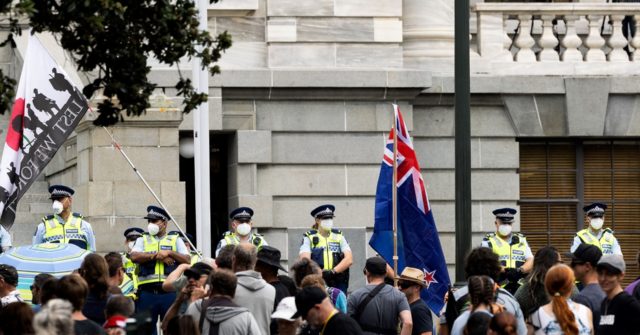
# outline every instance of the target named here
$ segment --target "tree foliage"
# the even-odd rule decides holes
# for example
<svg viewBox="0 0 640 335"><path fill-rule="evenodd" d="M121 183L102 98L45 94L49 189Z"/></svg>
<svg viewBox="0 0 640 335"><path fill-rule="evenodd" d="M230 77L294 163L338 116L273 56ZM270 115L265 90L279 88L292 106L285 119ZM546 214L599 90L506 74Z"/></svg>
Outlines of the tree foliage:
<svg viewBox="0 0 640 335"><path fill-rule="evenodd" d="M152 56L162 63L174 66L184 59L201 58L203 68L209 68L211 75L219 73L218 65L212 65L219 60L222 52L231 46L231 37L226 31L214 37L198 28L197 6L193 0L16 0L0 0L0 12L8 16L10 33L4 44L15 47L13 36L21 33L21 25L18 20L26 18L33 32L51 32L58 38L61 45L73 58L79 71L92 73L98 76L82 90L89 99L98 89L108 98L98 105L98 118L94 121L96 125L110 125L122 120L124 111L128 115L141 115L149 105L149 98L157 86L147 79L151 69L147 61ZM189 78L184 78L179 70L180 75L175 87L183 99L184 113L190 112L207 99L206 93L196 93ZM15 82L0 71L0 108L5 112L13 99ZM211 4L219 0L210 0Z"/></svg>

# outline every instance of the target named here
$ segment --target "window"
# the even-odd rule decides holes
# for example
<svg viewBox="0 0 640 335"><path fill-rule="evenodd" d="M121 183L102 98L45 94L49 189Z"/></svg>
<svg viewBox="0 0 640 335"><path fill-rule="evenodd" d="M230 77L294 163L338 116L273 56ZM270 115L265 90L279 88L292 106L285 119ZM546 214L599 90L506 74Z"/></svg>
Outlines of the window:
<svg viewBox="0 0 640 335"><path fill-rule="evenodd" d="M520 192L521 230L527 237L534 251L545 245L553 245L562 253L567 252L571 245L575 232L584 228L585 217L581 207L592 202L603 202L609 206L605 218L605 226L613 229L622 249L627 266L626 282L630 282L638 276L637 252L640 247L640 141L597 141L577 140L573 141L520 141Z"/></svg>

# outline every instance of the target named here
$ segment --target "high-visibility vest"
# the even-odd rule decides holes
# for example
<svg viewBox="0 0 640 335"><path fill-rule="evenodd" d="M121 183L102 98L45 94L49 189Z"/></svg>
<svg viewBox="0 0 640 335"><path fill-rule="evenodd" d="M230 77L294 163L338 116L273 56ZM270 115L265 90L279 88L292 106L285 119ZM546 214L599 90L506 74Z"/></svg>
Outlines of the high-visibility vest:
<svg viewBox="0 0 640 335"><path fill-rule="evenodd" d="M591 233L589 229L587 228L576 233L582 242L588 244L597 246L602 252L602 254L613 254L613 247L615 240L612 229L605 228L602 235L599 239Z"/></svg>
<svg viewBox="0 0 640 335"><path fill-rule="evenodd" d="M258 251L261 249L264 243L264 238L259 234L255 233L251 233L249 241L252 244L256 247ZM240 242L239 236L235 233L230 232L226 232L224 235L224 239L227 245L238 245Z"/></svg>
<svg viewBox="0 0 640 335"><path fill-rule="evenodd" d="M130 296L135 299L135 292L138 286L138 264L134 263L130 258L128 254L124 253L121 253L123 260L123 267L125 274L125 278L120 286L121 290L122 290L124 295L128 295L123 292L129 287L125 287L125 283L128 279L132 282L133 286L133 295Z"/></svg>
<svg viewBox="0 0 640 335"><path fill-rule="evenodd" d="M128 275L125 272L123 280L119 287L123 295L131 298L135 300L137 298L136 294L137 286L133 279Z"/></svg>
<svg viewBox="0 0 640 335"><path fill-rule="evenodd" d="M42 219L45 229L43 239L45 243L64 243L73 244L83 249L89 250L88 239L84 231L81 229L83 217L77 213L73 213L63 225L59 220L57 216L53 215L48 215Z"/></svg>
<svg viewBox="0 0 640 335"><path fill-rule="evenodd" d="M514 233L511 238L511 243L508 243L499 237L494 233L487 234L483 240L488 242L490 247L499 257L501 265L505 268L514 268L516 269L524 265L526 261L526 250L528 246L526 239L522 234Z"/></svg>
<svg viewBox="0 0 640 335"><path fill-rule="evenodd" d="M344 258L340 245L344 237L339 229L332 229L326 238L314 230L307 231L304 235L309 238L311 251L311 259L317 263L324 270L331 270Z"/></svg>
<svg viewBox="0 0 640 335"><path fill-rule="evenodd" d="M196 263L201 261L201 257L197 253L192 251L190 254L190 265L194 265Z"/></svg>
<svg viewBox="0 0 640 335"><path fill-rule="evenodd" d="M139 271L138 276L138 286L153 283L162 283L171 272L177 268L177 261L173 266L166 265L159 260L138 264ZM160 239L157 238L148 234L142 236L143 242L143 252L148 253L156 253L161 250L166 250L177 251L177 239L180 237L176 235L166 235Z"/></svg>

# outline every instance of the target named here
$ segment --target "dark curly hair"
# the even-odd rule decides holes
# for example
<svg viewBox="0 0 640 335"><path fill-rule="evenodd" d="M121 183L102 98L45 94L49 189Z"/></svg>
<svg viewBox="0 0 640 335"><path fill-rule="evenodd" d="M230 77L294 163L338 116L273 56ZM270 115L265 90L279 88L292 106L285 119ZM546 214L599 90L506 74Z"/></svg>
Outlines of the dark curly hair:
<svg viewBox="0 0 640 335"><path fill-rule="evenodd" d="M501 271L501 267L498 255L489 248L483 247L477 247L472 250L466 258L465 267L465 272L467 279L472 276L479 276L483 275L488 276L495 281L497 281Z"/></svg>

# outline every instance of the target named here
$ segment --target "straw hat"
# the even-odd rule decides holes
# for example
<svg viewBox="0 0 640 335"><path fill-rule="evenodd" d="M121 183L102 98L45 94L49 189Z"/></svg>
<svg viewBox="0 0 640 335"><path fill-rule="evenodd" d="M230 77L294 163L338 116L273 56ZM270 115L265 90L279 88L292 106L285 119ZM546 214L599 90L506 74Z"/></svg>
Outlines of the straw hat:
<svg viewBox="0 0 640 335"><path fill-rule="evenodd" d="M423 287L427 287L425 280L424 281L425 276L424 272L419 269L410 267L405 267L400 276L401 277L396 277L396 279L410 282L415 283L422 286Z"/></svg>

